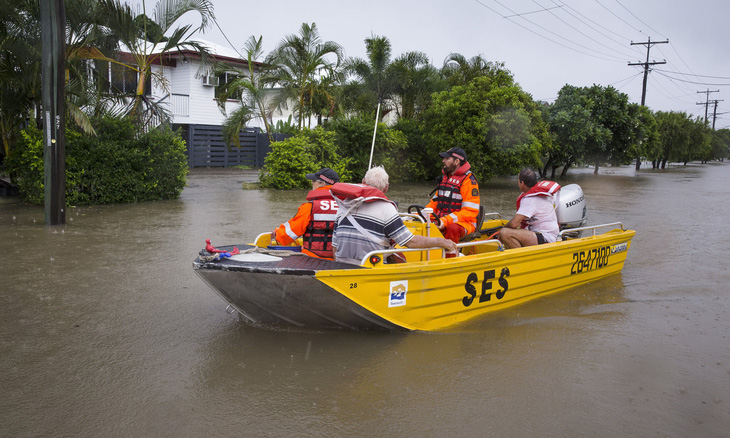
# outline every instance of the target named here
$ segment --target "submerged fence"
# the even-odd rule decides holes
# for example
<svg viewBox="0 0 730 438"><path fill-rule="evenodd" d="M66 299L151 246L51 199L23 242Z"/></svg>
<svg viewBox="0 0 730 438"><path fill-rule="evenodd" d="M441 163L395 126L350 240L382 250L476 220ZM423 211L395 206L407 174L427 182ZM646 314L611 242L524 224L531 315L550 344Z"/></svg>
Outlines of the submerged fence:
<svg viewBox="0 0 730 438"><path fill-rule="evenodd" d="M190 168L199 167L226 167L241 166L262 167L266 156L271 149L268 135L260 132L260 128L247 129L239 133L240 148L234 145L227 145L223 138L221 126L207 125L180 125L173 128L181 128L187 143L188 160ZM281 134L274 134L275 141L282 140L290 136Z"/></svg>

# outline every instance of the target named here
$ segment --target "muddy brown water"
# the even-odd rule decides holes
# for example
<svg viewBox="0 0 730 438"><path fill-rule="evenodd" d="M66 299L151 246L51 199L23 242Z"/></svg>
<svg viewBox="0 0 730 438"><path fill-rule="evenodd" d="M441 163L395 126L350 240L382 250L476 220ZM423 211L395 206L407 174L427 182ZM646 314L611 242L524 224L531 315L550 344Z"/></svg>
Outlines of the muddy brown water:
<svg viewBox="0 0 730 438"><path fill-rule="evenodd" d="M234 171L194 171L179 201L69 208L66 226L45 227L43 208L15 203L0 203L0 436L71 436L76 437L187 436L472 436L727 437L730 429L730 327L729 270L730 164L674 166L666 170L607 168L594 175L590 169L576 169L565 183L580 183L587 197L590 224L620 221L637 232L623 273L475 320L446 333L384 333L264 330L245 326L194 273L190 265L208 237L217 245L245 242L292 216L306 192L240 189L250 174ZM482 203L510 218L517 190L514 178L502 178L482 185ZM389 194L402 206L425 201L431 185L394 185Z"/></svg>

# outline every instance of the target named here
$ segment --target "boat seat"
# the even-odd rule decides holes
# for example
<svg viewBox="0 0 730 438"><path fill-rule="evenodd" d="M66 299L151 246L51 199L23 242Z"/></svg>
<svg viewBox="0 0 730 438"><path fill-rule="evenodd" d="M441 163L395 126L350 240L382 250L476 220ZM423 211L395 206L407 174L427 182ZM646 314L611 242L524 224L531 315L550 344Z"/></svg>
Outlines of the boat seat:
<svg viewBox="0 0 730 438"><path fill-rule="evenodd" d="M480 205L479 212L477 217L476 230L473 232L466 235L460 239L460 242L468 242L477 239L482 236L481 228L484 221L484 216L485 212L484 206Z"/></svg>

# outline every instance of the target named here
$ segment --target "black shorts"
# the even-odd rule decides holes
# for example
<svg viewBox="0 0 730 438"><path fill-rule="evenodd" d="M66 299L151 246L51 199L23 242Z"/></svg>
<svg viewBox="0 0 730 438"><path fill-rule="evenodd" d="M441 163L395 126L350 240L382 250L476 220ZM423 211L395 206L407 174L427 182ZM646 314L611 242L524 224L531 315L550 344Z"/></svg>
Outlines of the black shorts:
<svg viewBox="0 0 730 438"><path fill-rule="evenodd" d="M544 237L541 233L537 232L535 232L535 234L537 238L537 243L538 245L547 243Z"/></svg>

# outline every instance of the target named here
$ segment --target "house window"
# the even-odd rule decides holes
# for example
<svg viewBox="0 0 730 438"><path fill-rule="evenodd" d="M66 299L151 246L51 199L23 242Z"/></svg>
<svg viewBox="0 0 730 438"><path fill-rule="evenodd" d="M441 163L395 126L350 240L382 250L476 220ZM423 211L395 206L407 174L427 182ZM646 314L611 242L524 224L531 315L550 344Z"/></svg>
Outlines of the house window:
<svg viewBox="0 0 730 438"><path fill-rule="evenodd" d="M90 79L96 84L103 93L116 94L131 94L135 93L139 76L138 72L128 67L118 64L99 60L95 60L89 67L87 71ZM151 95L151 77L148 73L144 91L145 95Z"/></svg>
<svg viewBox="0 0 730 438"><path fill-rule="evenodd" d="M218 86L216 86L215 95L216 99L220 99L223 86L238 79L242 77L240 74L225 72L217 77L218 79ZM237 98L233 100L238 100Z"/></svg>
<svg viewBox="0 0 730 438"><path fill-rule="evenodd" d="M110 73L110 79L111 87L110 92L115 93L132 93L135 91L137 83L137 72L127 67L112 63Z"/></svg>

